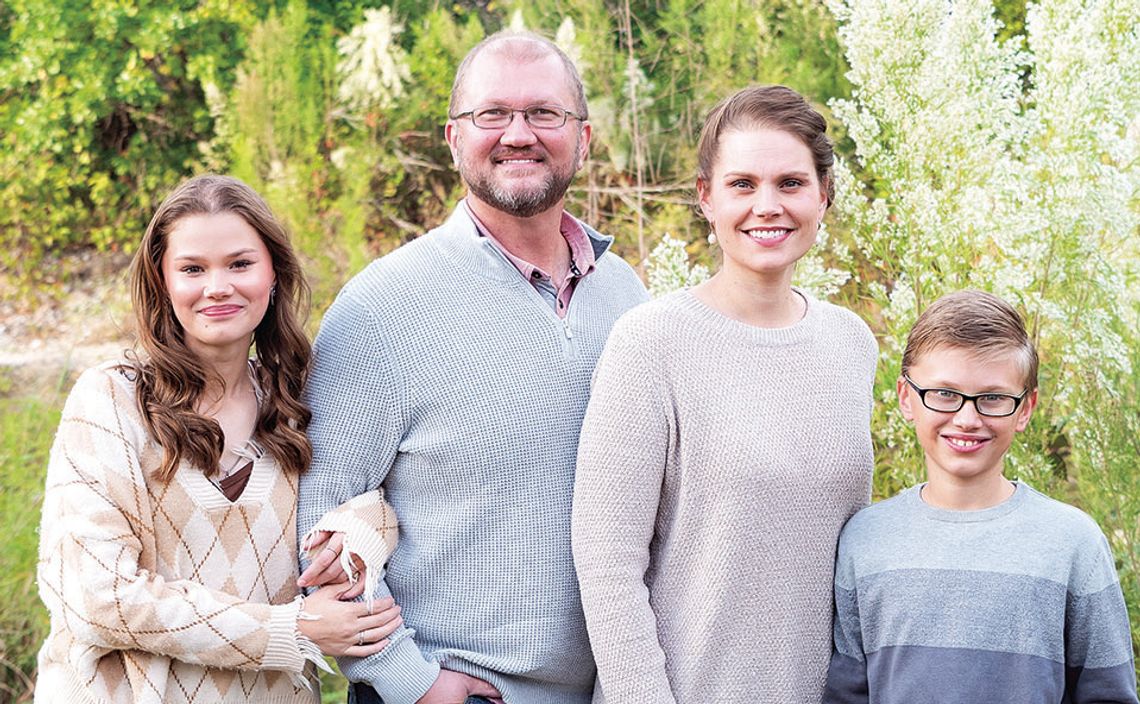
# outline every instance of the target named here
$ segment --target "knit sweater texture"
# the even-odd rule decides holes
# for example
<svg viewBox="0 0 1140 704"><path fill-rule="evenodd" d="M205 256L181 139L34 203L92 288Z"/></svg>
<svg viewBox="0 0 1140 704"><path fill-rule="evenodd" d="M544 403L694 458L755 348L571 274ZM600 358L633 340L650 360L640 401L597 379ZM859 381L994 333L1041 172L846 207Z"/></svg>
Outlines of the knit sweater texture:
<svg viewBox="0 0 1140 704"><path fill-rule="evenodd" d="M162 459L162 447L148 434L136 406L133 376L109 363L83 373L67 400L51 453L43 505L38 579L41 596L51 615L51 630L39 654L35 702L173 704L189 702L290 704L317 701L317 681L295 634L298 609L295 512L298 478L282 472L268 453L255 460L249 482L238 500L231 503L201 470L184 462L168 484L151 476Z"/></svg>
<svg viewBox="0 0 1140 704"><path fill-rule="evenodd" d="M978 704L1135 704L1137 699L1128 616L1109 545L1094 521L1077 509L1046 497L1019 481L1012 497L995 507L976 511L949 511L930 507L921 498L921 484L861 512L851 520L842 533L835 579L835 647L824 701L830 704Z"/></svg>
<svg viewBox="0 0 1140 704"><path fill-rule="evenodd" d="M509 704L583 704L589 701L595 672L585 630L570 548L570 509L577 442L594 364L615 319L648 296L631 268L615 254L603 253L611 240L587 229L597 255L596 270L579 282L564 320L475 227L463 206L442 226L373 263L346 286L322 320L308 392L315 461L301 483L299 527L302 534L326 511L357 495L382 486L399 519L399 542L377 596L391 594L403 609L404 624L383 652L365 659L341 658L340 667L350 680L371 683L386 704L414 703L433 683L441 666L491 681Z"/></svg>
<svg viewBox="0 0 1140 704"><path fill-rule="evenodd" d="M764 330L724 317L684 290L635 309L618 322L599 362L581 438L573 515L573 548L599 679L593 702L611 704L661 704L703 702L722 704L819 704L830 651L832 607L831 592L835 547L842 524L869 500L873 457L869 429L877 348L868 327L850 311L807 297L807 315L791 327Z"/></svg>

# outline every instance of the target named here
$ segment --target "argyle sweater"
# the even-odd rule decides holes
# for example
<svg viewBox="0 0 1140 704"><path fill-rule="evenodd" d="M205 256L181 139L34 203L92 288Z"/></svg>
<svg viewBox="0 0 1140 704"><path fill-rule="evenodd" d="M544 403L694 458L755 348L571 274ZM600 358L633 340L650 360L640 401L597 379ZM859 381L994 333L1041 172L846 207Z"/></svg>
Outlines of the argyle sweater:
<svg viewBox="0 0 1140 704"><path fill-rule="evenodd" d="M1137 704L1128 616L1109 547L1097 525L1080 510L1051 499L1019 482L1011 499L979 512L934 509L921 499L921 484L860 512L846 525L840 543L835 581L835 644L824 702L831 704L875 703L880 704Z"/></svg>
<svg viewBox="0 0 1140 704"><path fill-rule="evenodd" d="M760 329L725 317L685 290L632 310L617 323L599 363L581 437L573 513L573 549L599 680L594 696L595 704L819 704L831 648L832 583L835 548L843 523L869 501L872 466L870 418L877 347L868 326L848 310L808 297L806 317L785 329Z"/></svg>
<svg viewBox="0 0 1140 704"><path fill-rule="evenodd" d="M281 472L269 454L256 458L248 484L237 501L231 503L201 470L184 463L168 484L151 477L162 456L162 449L147 433L136 406L134 381L110 362L83 373L68 398L51 453L43 505L38 584L51 618L50 632L40 652L35 701L74 704L97 702L246 704L315 702L318 682L295 633L298 610L295 516L297 478Z"/></svg>
<svg viewBox="0 0 1140 704"><path fill-rule="evenodd" d="M308 389L315 460L302 480L298 524L302 534L327 510L380 485L399 518L400 539L379 589L402 606L405 624L385 650L366 659L340 658L341 669L350 680L370 682L387 704L413 703L431 686L441 666L489 680L510 704L586 704L591 696L594 672L570 550L570 507L577 442L594 364L615 319L648 295L627 263L606 250L611 240L586 228L597 256L596 269L579 282L563 320L490 241L480 235L462 206L444 225L373 263L344 288L321 322Z"/></svg>

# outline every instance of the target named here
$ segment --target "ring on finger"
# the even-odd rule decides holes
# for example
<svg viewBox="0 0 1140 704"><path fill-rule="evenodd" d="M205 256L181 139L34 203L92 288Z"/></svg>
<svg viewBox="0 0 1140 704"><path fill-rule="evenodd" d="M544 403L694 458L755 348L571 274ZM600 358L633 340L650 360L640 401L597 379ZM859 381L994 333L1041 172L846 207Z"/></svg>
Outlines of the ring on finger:
<svg viewBox="0 0 1140 704"><path fill-rule="evenodd" d="M364 635L365 631L360 631L359 633L358 631L357 641L357 645L360 646L364 645Z"/></svg>

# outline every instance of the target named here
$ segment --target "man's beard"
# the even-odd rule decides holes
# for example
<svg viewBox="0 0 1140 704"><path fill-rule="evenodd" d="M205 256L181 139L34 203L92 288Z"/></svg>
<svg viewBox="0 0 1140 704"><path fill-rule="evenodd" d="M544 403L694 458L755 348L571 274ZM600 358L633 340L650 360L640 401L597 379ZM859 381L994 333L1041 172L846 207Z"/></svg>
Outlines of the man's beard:
<svg viewBox="0 0 1140 704"><path fill-rule="evenodd" d="M494 166L485 171L469 168L461 152L457 167L470 192L476 197L494 208L515 217L524 218L532 217L548 210L557 204L564 196L576 173L576 169L572 167L562 171L551 169L538 187L521 190L508 190L493 178L492 173Z"/></svg>

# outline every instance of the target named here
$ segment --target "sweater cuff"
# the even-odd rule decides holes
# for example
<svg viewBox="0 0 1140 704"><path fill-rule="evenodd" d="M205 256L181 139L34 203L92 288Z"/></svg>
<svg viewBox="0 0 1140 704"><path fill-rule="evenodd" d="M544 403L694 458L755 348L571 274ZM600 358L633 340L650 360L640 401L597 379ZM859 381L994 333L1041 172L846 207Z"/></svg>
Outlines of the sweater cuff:
<svg viewBox="0 0 1140 704"><path fill-rule="evenodd" d="M368 674L368 682L380 696L385 704L414 704L428 691L439 675L440 667L437 662L426 660L412 638L405 638L390 644L381 654L372 657L383 658L383 672Z"/></svg>
<svg viewBox="0 0 1140 704"><path fill-rule="evenodd" d="M270 621L268 626L269 638L261 665L262 669L283 671L291 673L302 673L306 660L299 646L296 636L297 630L296 625L301 602L298 598L286 604L270 606Z"/></svg>

